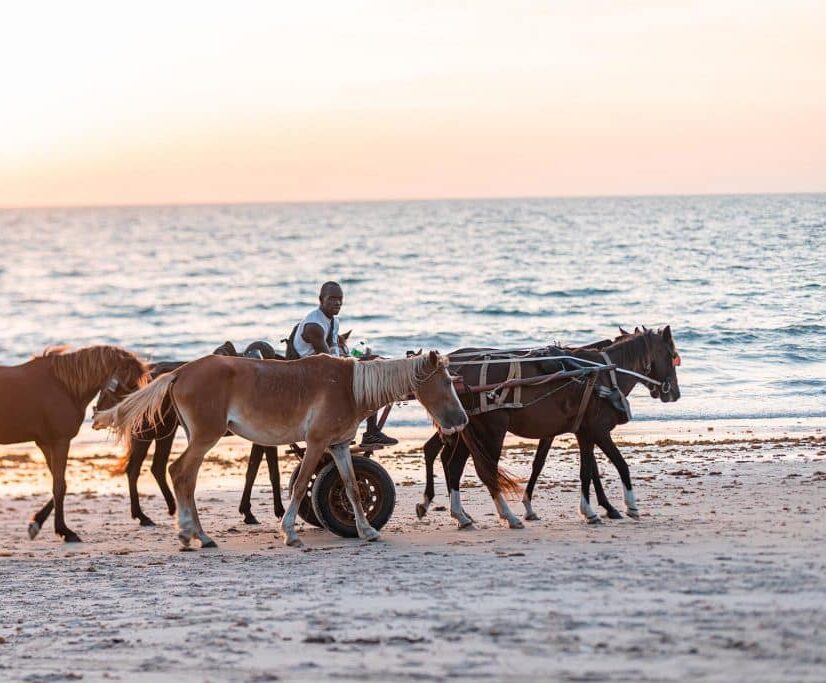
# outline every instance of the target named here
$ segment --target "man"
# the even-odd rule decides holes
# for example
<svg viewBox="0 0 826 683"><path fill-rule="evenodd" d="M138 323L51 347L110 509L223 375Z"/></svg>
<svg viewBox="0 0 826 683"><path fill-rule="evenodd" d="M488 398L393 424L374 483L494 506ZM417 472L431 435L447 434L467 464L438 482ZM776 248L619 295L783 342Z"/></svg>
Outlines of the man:
<svg viewBox="0 0 826 683"><path fill-rule="evenodd" d="M339 340L339 321L337 316L342 306L344 297L342 287L337 282L329 281L322 285L319 296L319 307L311 311L297 326L292 343L298 357L305 357L319 353L324 353L336 356L341 356ZM362 438L361 446L382 445L393 445L398 443L397 439L387 436L378 427L375 413L366 420L366 430Z"/></svg>

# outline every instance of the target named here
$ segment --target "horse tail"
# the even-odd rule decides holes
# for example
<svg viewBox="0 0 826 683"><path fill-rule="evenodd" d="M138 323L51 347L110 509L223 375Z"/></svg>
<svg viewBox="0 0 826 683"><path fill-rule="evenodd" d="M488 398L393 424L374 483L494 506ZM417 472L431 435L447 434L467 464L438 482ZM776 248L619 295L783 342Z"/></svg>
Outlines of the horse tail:
<svg viewBox="0 0 826 683"><path fill-rule="evenodd" d="M154 428L163 417L163 403L171 386L177 378L177 370L160 376L142 389L128 396L121 402L112 408L95 414L93 421L93 427L97 429L108 428L114 431L120 443L128 438L149 428ZM131 444L127 451L131 451Z"/></svg>
<svg viewBox="0 0 826 683"><path fill-rule="evenodd" d="M471 422L460 432L461 436L472 456L477 474L493 496L503 493L509 496L521 496L522 490L521 481L504 467L499 466L497 458L491 455L485 447Z"/></svg>
<svg viewBox="0 0 826 683"><path fill-rule="evenodd" d="M110 467L109 470L112 476L121 475L125 473L127 469L132 456L134 440L130 438L122 456L117 460L115 464Z"/></svg>

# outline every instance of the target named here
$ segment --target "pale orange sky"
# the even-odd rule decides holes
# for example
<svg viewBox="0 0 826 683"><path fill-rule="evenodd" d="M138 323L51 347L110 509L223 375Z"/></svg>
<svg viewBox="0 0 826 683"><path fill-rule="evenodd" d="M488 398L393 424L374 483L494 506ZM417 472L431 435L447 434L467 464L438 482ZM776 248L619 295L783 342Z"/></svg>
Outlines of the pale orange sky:
<svg viewBox="0 0 826 683"><path fill-rule="evenodd" d="M826 191L826 2L794 0L664 2L586 0L473 2L342 1L332 2L146 2L135 4L84 2L23 5L0 11L0 206L129 204L360 199L688 193Z"/></svg>

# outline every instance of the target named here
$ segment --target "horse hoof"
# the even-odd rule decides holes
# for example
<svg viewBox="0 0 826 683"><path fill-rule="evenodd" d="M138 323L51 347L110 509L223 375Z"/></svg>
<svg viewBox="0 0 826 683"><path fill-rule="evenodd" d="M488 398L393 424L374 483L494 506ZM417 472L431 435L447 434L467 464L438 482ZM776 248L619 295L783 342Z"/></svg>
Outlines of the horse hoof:
<svg viewBox="0 0 826 683"><path fill-rule="evenodd" d="M472 518L467 520L462 520L458 521L458 529L462 530L467 529L473 529L473 522Z"/></svg>
<svg viewBox="0 0 826 683"><path fill-rule="evenodd" d="M627 511L626 509L626 514L631 518L637 520L641 519L640 518L640 514L638 510L639 509L628 509Z"/></svg>
<svg viewBox="0 0 826 683"><path fill-rule="evenodd" d="M209 540L206 542L201 544L201 548L216 548L218 547L217 543L213 540Z"/></svg>
<svg viewBox="0 0 826 683"><path fill-rule="evenodd" d="M247 514L244 518L244 523L248 525L256 525L260 524L259 520L253 515L251 514Z"/></svg>
<svg viewBox="0 0 826 683"><path fill-rule="evenodd" d="M179 550L181 552L194 552L195 550L196 549L187 545L186 546L182 546Z"/></svg>
<svg viewBox="0 0 826 683"><path fill-rule="evenodd" d="M590 525L597 525L602 524L602 520L601 519L598 515L595 514L591 517L587 518L586 522Z"/></svg>
<svg viewBox="0 0 826 683"><path fill-rule="evenodd" d="M514 529L525 529L524 525L520 520L516 519L511 519L513 520L508 520L509 528Z"/></svg>
<svg viewBox="0 0 826 683"><path fill-rule="evenodd" d="M303 542L297 536L293 538L285 538L284 542L286 546L300 549L304 546Z"/></svg>
<svg viewBox="0 0 826 683"><path fill-rule="evenodd" d="M274 512L276 518L280 520L281 519L282 519L285 514L285 510L282 506L281 508L275 509Z"/></svg>
<svg viewBox="0 0 826 683"><path fill-rule="evenodd" d="M526 514L523 518L527 521L537 521L540 519L536 513L532 512L533 513Z"/></svg>
<svg viewBox="0 0 826 683"><path fill-rule="evenodd" d="M28 533L30 540L34 540L38 534L41 529L41 525L36 522L31 522L28 527Z"/></svg>
<svg viewBox="0 0 826 683"><path fill-rule="evenodd" d="M153 527L157 526L155 524L150 518L146 517L142 517L141 519L140 517L140 526L143 527Z"/></svg>
<svg viewBox="0 0 826 683"><path fill-rule="evenodd" d="M416 503L416 514L418 519L424 518L427 513L427 508L421 503Z"/></svg>
<svg viewBox="0 0 826 683"><path fill-rule="evenodd" d="M623 516L620 512L613 508L607 510L607 517L610 519L614 519L614 520L623 518Z"/></svg>
<svg viewBox="0 0 826 683"><path fill-rule="evenodd" d="M380 537L380 532L375 529L371 528L367 530L362 538L366 541L370 542L378 540Z"/></svg>
<svg viewBox="0 0 826 683"><path fill-rule="evenodd" d="M189 548L192 536L189 532L178 532L178 538L180 542L184 548Z"/></svg>
<svg viewBox="0 0 826 683"><path fill-rule="evenodd" d="M64 535L64 543L81 543L82 541L78 535L71 531L67 531Z"/></svg>

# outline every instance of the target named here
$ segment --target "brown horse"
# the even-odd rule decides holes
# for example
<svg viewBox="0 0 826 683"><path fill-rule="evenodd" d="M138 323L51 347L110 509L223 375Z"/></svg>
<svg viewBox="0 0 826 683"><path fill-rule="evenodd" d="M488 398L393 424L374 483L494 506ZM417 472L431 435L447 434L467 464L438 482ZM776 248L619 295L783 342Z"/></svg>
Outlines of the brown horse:
<svg viewBox="0 0 826 683"><path fill-rule="evenodd" d="M349 444L362 420L383 406L413 394L447 434L463 429L468 419L447 372L448 360L433 351L426 355L397 360L376 360L364 362L321 355L294 361L265 361L215 356L203 357L159 378L112 409L95 414L94 428L113 428L121 438L127 437L147 420L159 416L167 394L190 441L185 451L170 467L179 513L179 539L186 548L196 535L204 548L216 546L201 526L193 497L199 469L205 455L228 430L258 444L277 445L303 441L308 445L293 490L291 500L281 524L286 545L300 545L294 519L311 477L326 450L330 451L342 477L354 514L359 537L372 541L380 536L367 520L358 495Z"/></svg>
<svg viewBox="0 0 826 683"><path fill-rule="evenodd" d="M103 388L115 382L133 390L148 382L148 369L138 357L125 349L113 346L93 346L70 352L64 347L52 349L22 365L0 367L0 444L35 442L44 455L53 478L53 498L33 518L29 528L29 537L34 538L54 506L55 513L55 532L69 542L80 542L80 537L66 526L64 517L65 473L70 442L79 431L88 404Z"/></svg>
<svg viewBox="0 0 826 683"><path fill-rule="evenodd" d="M523 524L512 514L501 490L519 491L515 480L497 471L504 436L509 431L523 438L543 439L574 431L580 446L580 473L582 492L580 511L589 521L596 517L586 494L591 484L594 445L599 446L617 467L623 480L626 508L631 516L637 516L637 505L627 466L609 433L619 423L617 411L606 401L588 401L579 427L577 423L586 389L586 381L571 382L549 390L546 385L522 388L522 408L508 408L472 415L451 456L446 473L450 492L451 514L463 528L473 522L461 506L459 486L467 455L472 456L479 477L488 487L500 518L507 520L510 528L522 528ZM602 351L579 350L570 354L586 363L605 363L604 352L612 363L626 372L617 371L619 391L627 396L639 380L649 384L652 397L668 402L678 401L680 394L676 373L680 360L669 328L657 332L650 330L622 337ZM450 368L461 375L467 387L479 383L480 366L457 362ZM527 361L522 364L522 376L527 378L546 373L543 363ZM506 379L508 364L491 367L488 381L498 382ZM476 396L462 394L465 408L473 407ZM526 512L531 512L529 498Z"/></svg>

